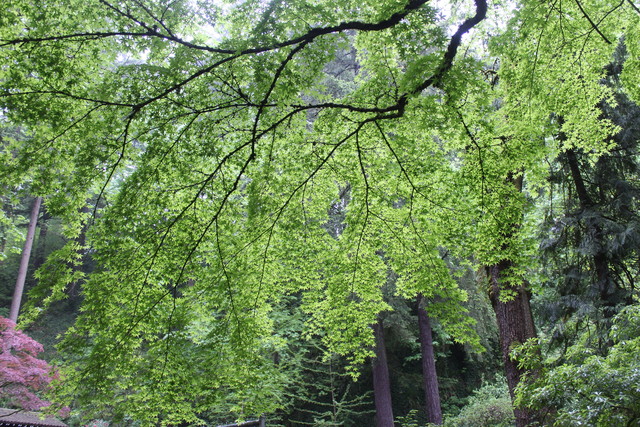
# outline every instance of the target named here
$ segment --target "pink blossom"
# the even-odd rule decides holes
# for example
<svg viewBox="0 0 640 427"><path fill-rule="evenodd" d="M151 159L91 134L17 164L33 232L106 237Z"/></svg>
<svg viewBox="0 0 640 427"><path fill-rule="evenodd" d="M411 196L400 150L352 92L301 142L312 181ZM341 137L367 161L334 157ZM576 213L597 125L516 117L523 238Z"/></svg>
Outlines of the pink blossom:
<svg viewBox="0 0 640 427"><path fill-rule="evenodd" d="M0 399L7 399L14 405L26 410L38 410L51 404L47 401L42 399L35 393L46 390L51 382L57 375L54 370L46 361L37 358L38 354L43 351L42 345L25 334L21 331L15 329L15 323L6 318L0 317Z"/></svg>

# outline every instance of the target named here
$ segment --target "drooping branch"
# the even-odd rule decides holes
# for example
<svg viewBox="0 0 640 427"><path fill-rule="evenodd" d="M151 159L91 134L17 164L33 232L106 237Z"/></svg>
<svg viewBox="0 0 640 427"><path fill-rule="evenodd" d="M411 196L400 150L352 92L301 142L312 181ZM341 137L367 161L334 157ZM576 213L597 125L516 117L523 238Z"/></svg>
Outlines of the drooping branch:
<svg viewBox="0 0 640 427"><path fill-rule="evenodd" d="M393 14L387 19L374 23L369 23L358 21L350 21L331 26L310 29L307 33L291 39L267 45L255 47L243 50L216 48L204 45L198 45L184 40L172 34L162 34L157 28L137 19L130 14L122 11L105 1L99 1L125 18L131 20L144 29L144 32L101 32L79 33L63 35L31 38L27 37L11 40L1 40L0 47L47 41L59 41L72 39L87 40L114 37L128 36L139 37L151 37L163 39L172 42L194 49L216 53L242 56L250 54L262 53L305 42L309 43L320 36L352 30L359 31L379 31L390 28L398 24L410 13L418 9L425 4L428 0L410 0L402 10Z"/></svg>
<svg viewBox="0 0 640 427"><path fill-rule="evenodd" d="M585 17L592 27L602 38L607 44L611 44L611 41L602 33L598 27L589 16L586 12L582 6L582 5L579 0L575 0L575 2L583 15Z"/></svg>
<svg viewBox="0 0 640 427"><path fill-rule="evenodd" d="M275 73L270 85L265 94L258 108L254 121L252 131L252 135L251 156L255 156L256 137L261 116L267 103L281 76L288 63L292 60L295 55L304 49L308 42L303 42L291 50L283 62L282 61Z"/></svg>
<svg viewBox="0 0 640 427"><path fill-rule="evenodd" d="M344 22L338 25L311 29L301 36L266 46L259 46L243 50L224 49L198 45L185 41L171 34L167 35L160 33L157 28L137 19L127 12L120 11L114 6L103 0L99 1L126 18L131 20L143 28L145 32L99 32L7 40L0 47L11 45L49 41L57 41L73 39L81 40L122 36L149 37L157 37L195 49L228 55L212 64L198 70L179 82L167 88L160 93L136 104L128 104L87 98L62 91L40 91L5 94L0 96L12 96L30 94L52 94L96 103L106 106L122 106L131 108L130 117L134 117L143 108L178 91L194 80L213 71L223 65L244 56L267 52L286 47L297 45L293 52L299 51L320 36L353 30L367 32L385 30L398 24L410 13L425 4L427 0L410 0L401 11L395 13L386 19L375 23L368 23L357 21ZM443 77L451 68L464 34L470 30L486 17L487 7L487 0L475 0L476 11L474 16L465 20L451 38L441 63L431 77L412 90L401 95L395 104L385 107L367 107L330 102L304 106L300 105L291 105L296 109L330 109L335 108L355 112L377 114L372 120L401 118L409 98L418 94L430 86L439 85ZM291 58L280 66L281 70ZM265 98L262 106L267 106Z"/></svg>
<svg viewBox="0 0 640 427"><path fill-rule="evenodd" d="M627 0L628 2L635 11L639 14L640 14L640 8L634 4L632 0Z"/></svg>
<svg viewBox="0 0 640 427"><path fill-rule="evenodd" d="M462 41L462 36L486 18L487 4L486 0L475 0L475 15L467 19L459 26L457 30L451 38L441 62L435 72L421 84L414 89L401 95L396 104L385 108L366 108L332 103L320 104L313 106L316 108L342 108L350 111L359 112L369 112L378 114L372 120L398 118L403 116L406 105L410 96L416 95L431 86L438 86L445 75L451 68L459 47Z"/></svg>

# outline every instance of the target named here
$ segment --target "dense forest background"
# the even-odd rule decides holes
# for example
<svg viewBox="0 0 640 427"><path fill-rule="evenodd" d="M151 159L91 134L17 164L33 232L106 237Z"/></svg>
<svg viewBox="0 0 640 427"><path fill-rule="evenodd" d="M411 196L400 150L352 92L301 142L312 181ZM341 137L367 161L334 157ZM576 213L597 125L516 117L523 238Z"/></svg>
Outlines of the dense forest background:
<svg viewBox="0 0 640 427"><path fill-rule="evenodd" d="M0 8L0 316L18 321L18 328L42 345L43 351L2 320L0 406L37 409L44 398L71 425L175 426L216 425L266 416L268 425L371 426L640 425L640 308L636 283L640 274L640 9L631 1L488 2L481 0L433 4L423 1L150 1L13 0ZM37 353L56 368L52 377L31 356Z"/></svg>

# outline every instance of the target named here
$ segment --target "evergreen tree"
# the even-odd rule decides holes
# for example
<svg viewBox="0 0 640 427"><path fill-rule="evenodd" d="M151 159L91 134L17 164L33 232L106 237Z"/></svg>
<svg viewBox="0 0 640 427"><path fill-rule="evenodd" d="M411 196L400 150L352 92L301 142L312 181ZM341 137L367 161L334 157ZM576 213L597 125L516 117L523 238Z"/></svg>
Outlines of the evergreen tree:
<svg viewBox="0 0 640 427"><path fill-rule="evenodd" d="M559 168L553 177L564 197L547 215L548 221L542 243L547 267L555 283L551 290L553 299L544 304L544 312L555 329L556 339L561 342L572 339L566 323L574 317L588 320L577 321L578 330L594 321L598 332L594 337L594 344L604 352L609 344L608 335L611 318L621 309L633 302L636 291L636 281L640 240L639 218L635 209L640 196L640 186L637 185L640 167L637 161L638 145L640 141L640 108L619 89L619 76L627 55L625 45L621 42L614 56L614 60L607 68L607 76L602 83L615 90L614 99L600 104L601 114L618 126L618 132L612 136L609 142L614 145L610 151L594 160L583 150L569 148L560 156Z"/></svg>

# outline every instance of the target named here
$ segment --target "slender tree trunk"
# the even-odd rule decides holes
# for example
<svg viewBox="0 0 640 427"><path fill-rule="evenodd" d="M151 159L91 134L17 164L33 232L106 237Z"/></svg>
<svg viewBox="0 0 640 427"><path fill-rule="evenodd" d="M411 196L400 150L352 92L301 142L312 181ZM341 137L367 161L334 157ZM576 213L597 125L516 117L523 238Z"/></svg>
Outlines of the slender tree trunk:
<svg viewBox="0 0 640 427"><path fill-rule="evenodd" d="M509 391L513 402L515 395L515 390L525 372L517 366L517 361L511 360L510 353L513 347L523 343L529 339L537 337L530 307L530 296L524 285L519 286L505 285L503 278L505 274L512 265L506 260L487 268L490 287L490 298L496 317L499 332L501 349ZM534 419L534 414L525 409L514 409L517 427L523 427L529 425ZM508 300L502 301L500 297L502 292L509 292Z"/></svg>
<svg viewBox="0 0 640 427"><path fill-rule="evenodd" d="M424 387L427 422L439 425L443 423L438 381L436 369L431 326L429 317L424 307L424 298L420 293L417 297L418 311L418 317L421 351L423 382Z"/></svg>
<svg viewBox="0 0 640 427"><path fill-rule="evenodd" d="M38 197L34 200L31 212L26 239L23 250L20 264L10 311L9 319L16 323L21 303L28 266L30 256L36 228L40 207L42 201L42 197Z"/></svg>
<svg viewBox="0 0 640 427"><path fill-rule="evenodd" d="M374 396L376 412L375 420L376 427L394 427L394 421L390 385L390 381L385 347L384 334L382 319L380 317L377 323L372 325L374 331L375 341L375 357L373 361L373 374Z"/></svg>
<svg viewBox="0 0 640 427"><path fill-rule="evenodd" d="M42 215L40 219L40 229L38 235L37 243L34 255L33 268L34 271L41 267L45 260L46 242L46 238L48 231L48 223L47 221L51 218L49 214L44 210Z"/></svg>

